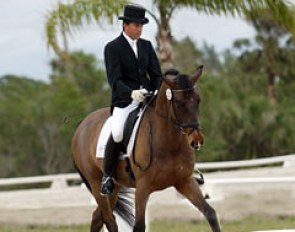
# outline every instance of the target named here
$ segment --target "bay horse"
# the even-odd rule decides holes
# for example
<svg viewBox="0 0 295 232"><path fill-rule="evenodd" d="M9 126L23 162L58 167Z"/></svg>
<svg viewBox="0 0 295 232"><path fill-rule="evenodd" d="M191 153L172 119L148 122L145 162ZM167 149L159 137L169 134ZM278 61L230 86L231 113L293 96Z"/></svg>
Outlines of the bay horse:
<svg viewBox="0 0 295 232"><path fill-rule="evenodd" d="M145 232L145 212L148 199L152 192L165 189L172 186L202 212L206 218L213 232L221 232L220 227L215 210L205 200L197 182L193 176L195 158L193 146L200 141L198 113L200 100L200 96L196 84L202 72L202 66L191 76L181 74L174 70L167 72L164 76L155 100L147 107L139 127L132 154L129 162L134 178L133 180L126 171L126 161L119 160L114 176L116 186L112 195L108 197L100 195L103 165L103 159L96 158L96 148L98 137L105 121L110 115L109 108L100 109L88 115L78 126L73 136L71 148L74 162L82 178L96 200L98 206L93 213L90 228L91 232L99 232L104 224L110 232L118 232L118 227L112 210L118 209L125 220L134 225L133 232ZM126 195L125 188L135 188L135 219L129 204L121 197Z"/></svg>

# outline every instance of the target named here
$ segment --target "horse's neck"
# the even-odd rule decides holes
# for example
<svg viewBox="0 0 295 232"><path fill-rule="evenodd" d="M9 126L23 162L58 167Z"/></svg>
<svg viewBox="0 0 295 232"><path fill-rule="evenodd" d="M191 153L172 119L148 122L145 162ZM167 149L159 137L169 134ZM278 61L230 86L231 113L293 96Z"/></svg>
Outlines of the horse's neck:
<svg viewBox="0 0 295 232"><path fill-rule="evenodd" d="M171 115L170 116L172 108L169 108L169 103L168 103L165 95L165 91L161 90L160 90L154 106L152 109L149 110L153 111L153 127L155 128L157 136L162 142L164 144L171 146L171 149L178 149L182 146L186 146L187 141L186 140L186 136L181 133L176 127L176 126L172 120Z"/></svg>
<svg viewBox="0 0 295 232"><path fill-rule="evenodd" d="M170 103L168 99L167 101L166 94L166 90L168 87L167 85L163 83L160 88L156 100L155 106L155 110L157 113L166 117L169 118L170 108L169 110L169 105Z"/></svg>

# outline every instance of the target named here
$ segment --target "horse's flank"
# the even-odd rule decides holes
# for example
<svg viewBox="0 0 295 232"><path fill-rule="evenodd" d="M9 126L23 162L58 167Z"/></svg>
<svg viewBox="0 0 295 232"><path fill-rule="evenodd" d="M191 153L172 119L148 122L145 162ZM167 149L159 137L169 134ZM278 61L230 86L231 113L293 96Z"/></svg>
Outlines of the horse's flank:
<svg viewBox="0 0 295 232"><path fill-rule="evenodd" d="M103 159L96 159L96 153L97 139L98 139L103 125L107 119L110 115L110 108L104 108L95 111L88 115L79 125L73 137L72 143L72 147L73 155L73 159L75 160L75 164L83 176L95 177L100 178L103 163ZM126 161L119 161L118 168L114 175L116 181L122 185L128 187L134 187L134 183L129 177L125 171L126 169ZM84 154L82 156L79 154Z"/></svg>

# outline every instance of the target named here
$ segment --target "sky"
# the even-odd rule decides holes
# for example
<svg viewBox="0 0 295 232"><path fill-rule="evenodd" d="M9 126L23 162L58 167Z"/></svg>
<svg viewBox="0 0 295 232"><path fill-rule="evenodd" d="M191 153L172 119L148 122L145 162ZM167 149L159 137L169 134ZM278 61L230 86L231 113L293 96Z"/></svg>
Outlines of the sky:
<svg viewBox="0 0 295 232"><path fill-rule="evenodd" d="M49 63L55 56L52 50L47 47L46 41L45 28L46 16L48 12L57 6L58 0L0 0L0 77L7 74L11 74L28 77L36 80L49 81L48 77L51 71ZM172 19L171 24L173 36L178 40L188 36L201 47L205 40L209 45L213 45L219 53L231 47L233 41L238 38L252 38L255 34L254 29L246 21L241 18L237 18L221 16L208 16L204 14L200 14L193 10L189 9L179 9ZM95 24L87 26L72 36L69 41L70 51L79 50L94 54L99 59L103 59L103 50L106 43L120 34L121 30L121 21L115 20L114 25L104 25L103 28ZM154 46L156 46L155 40L156 26L150 16L146 15L150 19L150 23L144 26L142 37L151 40ZM138 3L149 9L153 10L152 5L150 0L139 0L134 2Z"/></svg>

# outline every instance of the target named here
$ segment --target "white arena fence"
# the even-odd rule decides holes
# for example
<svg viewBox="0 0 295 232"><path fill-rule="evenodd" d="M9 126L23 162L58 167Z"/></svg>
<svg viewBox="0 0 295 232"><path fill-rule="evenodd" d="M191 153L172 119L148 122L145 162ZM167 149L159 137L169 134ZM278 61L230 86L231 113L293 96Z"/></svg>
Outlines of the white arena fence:
<svg viewBox="0 0 295 232"><path fill-rule="evenodd" d="M63 174L49 175L40 176L24 177L8 178L4 178L0 179L0 187L3 186L15 186L19 185L20 186L24 186L27 184L34 184L49 183L51 189L52 188L66 188L69 186L69 182L72 181L77 181L77 182L81 181L80 175L76 173L71 173L67 174Z"/></svg>
<svg viewBox="0 0 295 232"><path fill-rule="evenodd" d="M227 169L256 167L268 165L276 165L280 164L284 167L295 166L295 154L291 154L289 155L281 156L240 161L209 162L201 162L195 164L195 168L205 171L216 170L222 170ZM77 182L81 181L79 174L75 173L69 173L67 174L48 175L42 176L25 177L9 178L0 178L0 187L7 186L5 187L14 186L24 186L27 184L36 184L49 183L50 188L68 188L71 181ZM295 182L295 177L269 177L257 178L254 177L250 178L235 178L225 179L207 180L211 183L217 184L219 183L226 184L241 183L276 182Z"/></svg>
<svg viewBox="0 0 295 232"><path fill-rule="evenodd" d="M291 154L289 155L272 157L255 159L251 160L234 161L214 162L204 162L196 163L195 165L195 169L206 170L217 170L228 169L243 168L256 167L268 165L275 165L282 164L283 167L295 166L295 154Z"/></svg>

